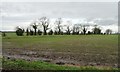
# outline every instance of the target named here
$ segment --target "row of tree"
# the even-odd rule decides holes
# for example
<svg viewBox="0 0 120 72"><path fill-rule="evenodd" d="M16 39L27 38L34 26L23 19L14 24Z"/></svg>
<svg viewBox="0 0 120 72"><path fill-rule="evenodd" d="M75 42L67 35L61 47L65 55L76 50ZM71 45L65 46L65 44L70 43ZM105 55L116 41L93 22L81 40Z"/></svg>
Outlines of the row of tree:
<svg viewBox="0 0 120 72"><path fill-rule="evenodd" d="M111 29L107 29L105 33L101 33L101 29L96 25L94 25L94 29L93 27L92 31L88 31L88 29L89 25L73 24L75 25L71 26L71 22L69 21L66 22L69 24L63 25L62 26L62 22L63 22L61 18L59 18L54 22L55 26L54 31L51 27L50 29L50 22L48 18L47 17L43 17L39 19L37 20L39 21L36 21L29 25L33 28L31 29L32 28L28 28L25 30L19 27L16 28L16 34L19 36L23 36L23 34L25 31L27 36L32 35L54 35L52 34L57 35L61 35L65 34L66 35L70 35L70 34L74 35L85 34L83 35L90 34L111 34L112 32L112 30ZM42 30L37 27L40 26L42 27Z"/></svg>

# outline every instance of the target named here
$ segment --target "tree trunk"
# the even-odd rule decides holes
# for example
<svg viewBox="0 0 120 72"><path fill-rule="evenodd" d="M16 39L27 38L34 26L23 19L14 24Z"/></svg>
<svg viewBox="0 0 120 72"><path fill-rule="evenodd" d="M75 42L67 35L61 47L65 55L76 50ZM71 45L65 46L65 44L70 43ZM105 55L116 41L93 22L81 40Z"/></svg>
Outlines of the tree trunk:
<svg viewBox="0 0 120 72"><path fill-rule="evenodd" d="M36 34L36 28L35 30L35 36Z"/></svg>
<svg viewBox="0 0 120 72"><path fill-rule="evenodd" d="M44 25L44 35L47 35L46 29Z"/></svg>

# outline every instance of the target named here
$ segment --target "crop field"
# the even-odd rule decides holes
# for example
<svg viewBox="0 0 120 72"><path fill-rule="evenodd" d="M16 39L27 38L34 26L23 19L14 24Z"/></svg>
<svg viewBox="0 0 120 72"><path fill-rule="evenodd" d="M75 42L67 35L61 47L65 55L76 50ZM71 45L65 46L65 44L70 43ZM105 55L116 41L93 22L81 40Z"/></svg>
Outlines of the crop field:
<svg viewBox="0 0 120 72"><path fill-rule="evenodd" d="M93 69L113 69L115 68L116 70L118 63L118 35L55 35L37 36L17 36L13 33L7 33L7 36L2 38L2 45L3 59L4 57L3 64L3 69L31 69L56 70L67 70L72 69L70 70Z"/></svg>

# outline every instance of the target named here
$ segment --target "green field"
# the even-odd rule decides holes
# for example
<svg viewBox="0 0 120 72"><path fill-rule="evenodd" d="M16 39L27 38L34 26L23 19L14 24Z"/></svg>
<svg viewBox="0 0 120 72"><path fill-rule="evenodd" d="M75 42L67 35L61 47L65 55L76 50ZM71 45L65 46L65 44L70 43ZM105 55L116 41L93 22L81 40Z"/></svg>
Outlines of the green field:
<svg viewBox="0 0 120 72"><path fill-rule="evenodd" d="M29 69L32 67L33 67L32 69L42 69L40 68L47 69L64 70L71 69L75 70L82 69L82 67L86 67L88 69L97 69L106 68L112 69L117 67L118 61L118 35L56 35L48 36L50 35L42 36L17 36L13 33L8 33L7 36L2 38L3 52L3 56L6 58L11 59L9 60L3 61L3 67L8 69L10 68L14 68L19 67L18 64L24 64L21 69ZM22 62L21 60L15 61L12 59L22 59ZM68 68L71 67L72 65L72 68ZM48 64L46 65L44 65L44 64ZM30 64L29 62L30 60ZM42 66L42 62L43 64ZM14 67L15 66L17 67Z"/></svg>
<svg viewBox="0 0 120 72"><path fill-rule="evenodd" d="M92 70L94 70L98 72L100 71L98 70L106 70L114 72L117 72L119 70L117 68L107 67L100 67L86 66L70 66L58 65L54 64L41 61L28 61L19 59L18 61L18 59L14 60L10 60L4 59L3 62L3 69L12 70L89 70L87 71Z"/></svg>

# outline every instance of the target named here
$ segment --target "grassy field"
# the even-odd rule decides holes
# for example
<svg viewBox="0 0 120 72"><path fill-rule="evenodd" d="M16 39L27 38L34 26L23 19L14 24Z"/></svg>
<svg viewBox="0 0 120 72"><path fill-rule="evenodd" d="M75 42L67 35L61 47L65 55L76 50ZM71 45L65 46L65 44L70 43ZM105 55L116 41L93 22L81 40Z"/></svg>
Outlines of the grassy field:
<svg viewBox="0 0 120 72"><path fill-rule="evenodd" d="M94 70L98 72L100 71L98 70L106 70L110 71L110 70L114 72L117 72L119 70L117 68L107 67L100 67L86 66L68 66L60 65L49 63L42 61L28 61L19 59L13 60L11 60L3 59L3 69L8 70L89 70L87 71L92 70Z"/></svg>
<svg viewBox="0 0 120 72"><path fill-rule="evenodd" d="M8 33L7 36L2 38L3 52L3 56L9 59L23 59L22 61L20 60L15 61L7 60L3 62L3 67L8 69L12 67L17 69L18 68L16 65L21 64L24 64L21 69L30 69L32 66L33 68L31 69L39 69L43 68L48 69L55 69L59 70L70 69L82 69L82 67L85 67L89 69L110 68L116 68L118 63L118 35L63 35L41 36L25 36L19 37L17 36L13 33ZM71 67L72 65L72 68L68 68ZM19 61L21 63L19 64ZM42 65L41 63L42 63L44 64ZM49 63L48 64L48 65L45 64ZM50 66L52 65L53 67ZM41 62L39 61L43 61Z"/></svg>

